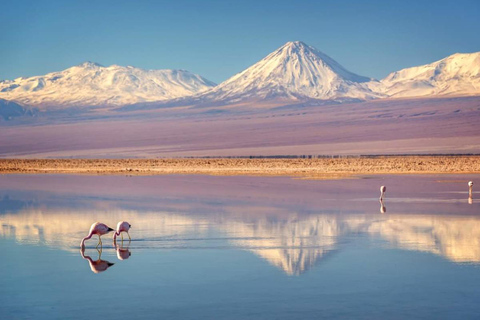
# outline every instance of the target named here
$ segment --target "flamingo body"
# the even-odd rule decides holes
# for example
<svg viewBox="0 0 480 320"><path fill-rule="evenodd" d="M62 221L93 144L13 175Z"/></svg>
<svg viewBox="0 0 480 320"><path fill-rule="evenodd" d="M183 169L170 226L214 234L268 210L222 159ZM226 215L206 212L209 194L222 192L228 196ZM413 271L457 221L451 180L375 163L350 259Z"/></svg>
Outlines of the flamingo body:
<svg viewBox="0 0 480 320"><path fill-rule="evenodd" d="M81 245L82 249L86 240L90 239L93 235L97 235L99 238L99 244L101 244L101 236L106 234L109 232L115 230L102 223L98 222L97 222L93 224L92 225L89 232L89 233L86 237L82 239Z"/></svg>
<svg viewBox="0 0 480 320"><path fill-rule="evenodd" d="M126 232L129 237L130 241L131 239L131 238L129 234L129 230L131 227L131 226L128 222L124 221L120 221L117 225L117 229L113 236L113 239L115 243L116 241L116 237L120 235L122 232ZM123 240L123 234L122 236L122 242Z"/></svg>

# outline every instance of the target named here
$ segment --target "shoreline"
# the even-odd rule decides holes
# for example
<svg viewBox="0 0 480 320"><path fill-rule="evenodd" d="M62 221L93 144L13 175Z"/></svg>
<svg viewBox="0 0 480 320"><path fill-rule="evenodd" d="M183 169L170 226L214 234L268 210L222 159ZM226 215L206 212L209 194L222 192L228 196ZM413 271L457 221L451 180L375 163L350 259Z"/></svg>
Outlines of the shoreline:
<svg viewBox="0 0 480 320"><path fill-rule="evenodd" d="M230 176L238 175L249 176L288 176L306 179L331 179L346 178L361 175L406 174L480 174L480 155L472 156L383 156L373 157L319 158L307 159L303 158L287 159L258 158L254 159L242 158L196 158L152 159L0 159L0 174L71 174L94 175L133 175L137 176L182 174L187 175L192 174Z"/></svg>

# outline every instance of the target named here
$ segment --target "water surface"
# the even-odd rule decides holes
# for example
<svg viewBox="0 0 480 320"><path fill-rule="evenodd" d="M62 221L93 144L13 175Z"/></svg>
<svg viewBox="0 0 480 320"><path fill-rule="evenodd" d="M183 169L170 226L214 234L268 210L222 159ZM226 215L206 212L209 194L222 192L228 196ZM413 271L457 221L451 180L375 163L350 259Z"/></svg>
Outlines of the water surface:
<svg viewBox="0 0 480 320"><path fill-rule="evenodd" d="M477 319L480 311L480 204L478 191L469 200L467 180L480 181L480 175L404 176L373 176L356 179L328 181L311 181L286 178L182 176L127 177L114 176L9 175L0 177L0 273L0 316L6 319L80 319L97 316L107 319L142 319L159 318L192 319L312 319L322 318L391 319ZM103 247L96 248L98 241L92 237L83 253L78 246L93 222L100 221L114 227L119 220L126 220L132 225L130 242L127 237L114 248L110 234L103 237ZM378 201L380 185L387 185L387 198L382 204Z"/></svg>

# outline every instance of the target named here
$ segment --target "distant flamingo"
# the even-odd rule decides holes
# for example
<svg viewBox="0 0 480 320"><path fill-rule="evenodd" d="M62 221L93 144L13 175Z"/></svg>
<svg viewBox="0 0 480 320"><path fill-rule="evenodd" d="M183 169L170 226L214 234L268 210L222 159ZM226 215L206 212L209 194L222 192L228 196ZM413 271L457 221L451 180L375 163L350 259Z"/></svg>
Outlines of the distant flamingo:
<svg viewBox="0 0 480 320"><path fill-rule="evenodd" d="M471 204L473 204L473 200L472 196L473 192L473 181L469 181L468 183L469 191L468 203Z"/></svg>
<svg viewBox="0 0 480 320"><path fill-rule="evenodd" d="M386 188L385 186L381 186L380 189L381 193L380 198L380 200L383 200L384 194L385 196Z"/></svg>
<svg viewBox="0 0 480 320"><path fill-rule="evenodd" d="M100 236L107 234L109 232L115 230L102 223L98 222L97 222L93 224L92 225L89 232L89 233L86 237L82 239L81 246L83 248L85 247L84 243L94 235L98 235L99 239L99 244L98 242L97 247L102 244Z"/></svg>
<svg viewBox="0 0 480 320"><path fill-rule="evenodd" d="M110 267L114 265L115 264L105 260L101 260L101 255L102 251L97 249L99 255L98 259L94 261L90 256L84 254L84 246L80 251L82 258L88 261L92 272L97 273L99 273L105 271Z"/></svg>
<svg viewBox="0 0 480 320"><path fill-rule="evenodd" d="M128 222L124 221L120 221L117 225L117 229L113 236L114 244L116 241L116 237L120 235L121 235L123 242L123 236L122 232L126 232L128 236L130 241L131 241L131 238L128 231L131 227L131 226Z"/></svg>

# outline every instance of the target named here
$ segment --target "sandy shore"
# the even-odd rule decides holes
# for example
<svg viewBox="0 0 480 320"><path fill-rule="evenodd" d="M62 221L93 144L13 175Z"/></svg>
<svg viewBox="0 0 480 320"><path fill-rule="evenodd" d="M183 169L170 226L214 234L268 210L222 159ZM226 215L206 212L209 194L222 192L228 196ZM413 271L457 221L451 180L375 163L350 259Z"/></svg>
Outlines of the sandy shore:
<svg viewBox="0 0 480 320"><path fill-rule="evenodd" d="M395 157L315 159L44 159L29 160L25 159L0 159L0 174L82 174L101 175L105 174L128 175L200 174L211 175L244 175L277 176L291 176L312 179L327 179L368 174L437 174L480 173L480 156L395 156Z"/></svg>

